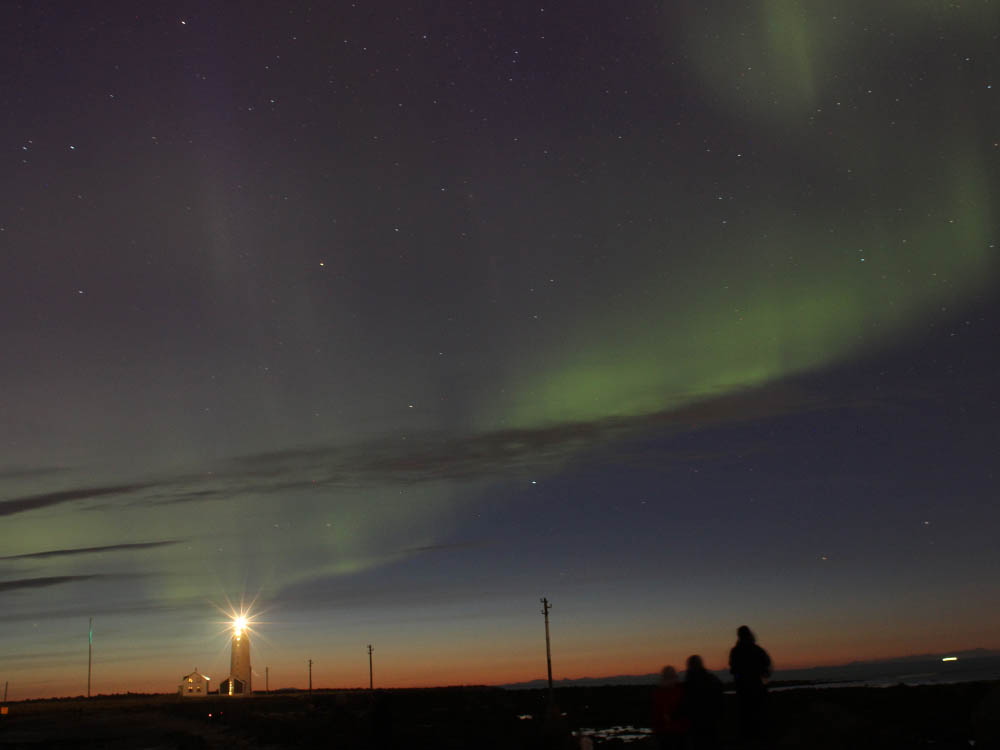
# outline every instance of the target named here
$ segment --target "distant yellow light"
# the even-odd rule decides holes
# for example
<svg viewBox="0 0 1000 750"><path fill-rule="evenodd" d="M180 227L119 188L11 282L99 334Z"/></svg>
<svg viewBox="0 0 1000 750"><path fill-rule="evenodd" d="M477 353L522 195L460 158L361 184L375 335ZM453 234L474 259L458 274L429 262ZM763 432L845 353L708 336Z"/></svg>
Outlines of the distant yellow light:
<svg viewBox="0 0 1000 750"><path fill-rule="evenodd" d="M953 656L951 657L944 657L943 656L942 661L957 661L959 657L955 657Z"/></svg>

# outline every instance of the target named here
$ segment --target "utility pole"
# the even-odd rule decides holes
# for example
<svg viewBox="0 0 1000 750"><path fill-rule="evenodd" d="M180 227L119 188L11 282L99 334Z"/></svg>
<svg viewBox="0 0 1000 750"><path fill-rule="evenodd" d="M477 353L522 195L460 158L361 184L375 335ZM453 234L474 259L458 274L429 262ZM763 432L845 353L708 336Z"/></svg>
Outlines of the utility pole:
<svg viewBox="0 0 1000 750"><path fill-rule="evenodd" d="M265 668L265 692L269 694L269 668L267 665Z"/></svg>
<svg viewBox="0 0 1000 750"><path fill-rule="evenodd" d="M90 617L89 623L88 650L88 666L87 689L87 697L91 697L91 685L92 663L93 624L93 617Z"/></svg>
<svg viewBox="0 0 1000 750"><path fill-rule="evenodd" d="M553 704L553 689L550 642L549 625L549 612L552 606L544 596L540 601L543 605L542 612L544 616L545 627L546 647L547 670L548 676L548 698L550 706Z"/></svg>
<svg viewBox="0 0 1000 750"><path fill-rule="evenodd" d="M7 694L9 681L5 681L3 697L3 702L7 702Z"/></svg>
<svg viewBox="0 0 1000 750"><path fill-rule="evenodd" d="M309 678L308 687L310 696L312 692L312 665L313 663L312 659L308 659L309 673Z"/></svg>
<svg viewBox="0 0 1000 750"><path fill-rule="evenodd" d="M370 680L369 689L373 691L373 670L372 661L373 647L370 643L367 647L369 658L369 672Z"/></svg>

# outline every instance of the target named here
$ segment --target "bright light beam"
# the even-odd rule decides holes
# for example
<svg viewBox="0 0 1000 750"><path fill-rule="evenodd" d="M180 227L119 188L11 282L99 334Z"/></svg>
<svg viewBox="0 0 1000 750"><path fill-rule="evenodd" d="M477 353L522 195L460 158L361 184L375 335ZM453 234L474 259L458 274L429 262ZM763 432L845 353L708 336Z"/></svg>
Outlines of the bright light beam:
<svg viewBox="0 0 1000 750"><path fill-rule="evenodd" d="M234 631L236 635L241 635L246 629L248 625L248 618L242 614L234 618L233 624Z"/></svg>

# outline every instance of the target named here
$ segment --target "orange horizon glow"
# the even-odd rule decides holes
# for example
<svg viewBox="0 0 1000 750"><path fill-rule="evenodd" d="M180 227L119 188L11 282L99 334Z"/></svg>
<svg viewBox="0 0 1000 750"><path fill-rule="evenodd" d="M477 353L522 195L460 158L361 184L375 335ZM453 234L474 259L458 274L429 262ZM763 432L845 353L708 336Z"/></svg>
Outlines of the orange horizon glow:
<svg viewBox="0 0 1000 750"><path fill-rule="evenodd" d="M435 688L479 685L494 686L543 680L545 676L544 648L540 655L532 654L497 664L475 659L448 663L439 659L403 662L390 669L375 663L375 687L385 689ZM554 681L657 673L667 663L681 670L688 654L664 654L662 659L588 660L558 657L558 652L553 653ZM840 666L857 661L884 661L925 653L953 653L971 649L960 648L911 650L900 648L890 653L859 650L848 654L839 650L813 654L768 648L777 670ZM134 693L171 696L176 690L176 683L160 676L136 678L134 665L123 663L116 667L97 666L92 694L96 697ZM321 655L315 661L313 673L313 690L367 690L367 664L352 664L349 671L339 662L325 663ZM17 694L17 685L12 685L8 704L26 700L84 697L86 688L86 668L69 680L64 674L36 682L23 696ZM308 689L307 670L297 660L276 662L270 666L271 689ZM702 654L709 670L727 669L728 647L722 651ZM162 661L147 665L161 676L176 673L178 681L183 671ZM263 673L261 667L260 678L263 686Z"/></svg>

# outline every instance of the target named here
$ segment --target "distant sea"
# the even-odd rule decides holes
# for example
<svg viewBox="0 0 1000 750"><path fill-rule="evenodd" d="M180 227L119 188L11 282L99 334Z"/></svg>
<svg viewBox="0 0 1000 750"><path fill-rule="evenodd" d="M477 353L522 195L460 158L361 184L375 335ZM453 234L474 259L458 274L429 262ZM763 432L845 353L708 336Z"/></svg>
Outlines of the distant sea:
<svg viewBox="0 0 1000 750"><path fill-rule="evenodd" d="M1000 654L959 656L953 661L943 661L944 656L919 657L904 660L885 662L854 663L837 667L779 671L774 676L774 682L795 681L805 681L814 686L845 686L852 685L876 687L885 687L902 684L907 685L935 684L1000 680ZM782 689L779 684L773 689Z"/></svg>
<svg viewBox="0 0 1000 750"><path fill-rule="evenodd" d="M1000 680L1000 651L977 649L971 651L913 656L883 661L857 662L841 665L789 670L776 670L771 681L773 690L783 690L804 687L837 687L858 686L885 687L902 684L907 685L935 684ZM605 677L557 680L553 683L558 687L643 684L656 684L659 680L659 672L640 675L621 675ZM541 688L547 684L545 680L534 680L529 682L511 684L500 686L511 689ZM731 679L727 671L714 672L726 683Z"/></svg>

